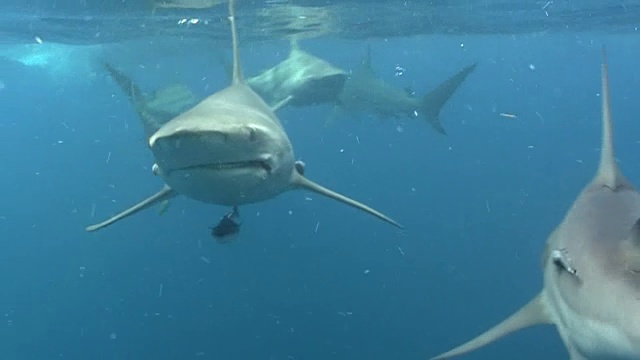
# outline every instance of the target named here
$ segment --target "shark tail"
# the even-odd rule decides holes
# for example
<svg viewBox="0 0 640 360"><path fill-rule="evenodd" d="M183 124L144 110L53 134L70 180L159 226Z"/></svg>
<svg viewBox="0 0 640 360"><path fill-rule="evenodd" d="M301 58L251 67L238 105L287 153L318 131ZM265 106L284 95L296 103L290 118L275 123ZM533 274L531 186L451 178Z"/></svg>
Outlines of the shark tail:
<svg viewBox="0 0 640 360"><path fill-rule="evenodd" d="M439 85L436 89L431 91L423 97L423 111L427 119L433 128L438 132L446 136L446 132L440 121L440 113L443 107L464 81L469 74L474 70L477 65L477 62L464 68L456 74Z"/></svg>

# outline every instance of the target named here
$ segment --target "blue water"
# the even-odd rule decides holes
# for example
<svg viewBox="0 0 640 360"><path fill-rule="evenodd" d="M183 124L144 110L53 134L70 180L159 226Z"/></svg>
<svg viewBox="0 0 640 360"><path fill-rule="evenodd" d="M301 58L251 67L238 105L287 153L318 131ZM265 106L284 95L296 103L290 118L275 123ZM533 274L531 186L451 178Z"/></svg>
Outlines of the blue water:
<svg viewBox="0 0 640 360"><path fill-rule="evenodd" d="M522 306L541 289L541 254L546 238L595 171L600 137L600 46L608 46L617 155L628 178L640 180L640 168L634 165L640 145L638 39L633 36L583 33L507 36L429 36L352 41L316 38L305 43L305 49L343 68L355 67L370 43L374 69L385 81L423 93L471 62L478 61L478 67L443 110L442 119L449 136L438 135L421 119L399 120L341 116L328 126L324 123L334 110L328 105L281 111L279 115L310 178L380 209L405 225L401 231L346 206L302 191L288 193L267 202L241 207L244 224L236 243L221 245L211 239L208 229L229 209L180 198L161 216L154 209L143 212L96 233L85 233L84 228L158 191L162 182L151 174L152 156L146 147L139 121L128 101L111 80L89 64L93 48L79 47L66 57L58 53L39 64L0 59L0 158L2 162L0 217L0 359L230 359L307 360L324 359L425 359L475 336ZM227 85L223 67L201 54L190 58L186 49L176 49L176 56L159 58L140 49L119 53L121 64L129 63L141 85L149 90L172 81L183 80L202 97ZM469 359L560 359L568 357L553 326L527 329L465 357ZM286 42L243 45L242 56L245 72L252 75L284 58ZM45 43L42 48L3 49L15 58L65 46ZM402 76L394 76L398 64L406 70ZM500 113L517 114L517 119L502 117Z"/></svg>

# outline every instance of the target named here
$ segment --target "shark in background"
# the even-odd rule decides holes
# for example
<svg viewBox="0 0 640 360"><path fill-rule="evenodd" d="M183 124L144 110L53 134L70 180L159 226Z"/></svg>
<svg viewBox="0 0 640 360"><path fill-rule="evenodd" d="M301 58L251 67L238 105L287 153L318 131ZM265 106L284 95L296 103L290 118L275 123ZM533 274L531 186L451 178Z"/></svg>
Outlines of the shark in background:
<svg viewBox="0 0 640 360"><path fill-rule="evenodd" d="M596 175L579 194L562 221L549 235L543 255L543 289L529 303L497 325L472 340L432 359L447 359L473 351L516 331L539 324L555 324L571 360L625 360L640 359L640 194L635 187L623 174L616 163L613 141L613 121L611 116L608 68L604 47L601 78L602 86L602 134L600 160Z"/></svg>
<svg viewBox="0 0 640 360"><path fill-rule="evenodd" d="M145 94L133 80L123 72L117 69L112 65L108 63L103 63L103 67L120 88L128 97L140 119L145 135L145 140L147 140L166 123L181 113L196 105L198 100L189 88L181 84L172 84L160 88L150 94Z"/></svg>
<svg viewBox="0 0 640 360"><path fill-rule="evenodd" d="M286 99L271 107L246 83L242 74L238 37L235 16L235 0L230 0L229 5L229 19L232 37L233 59L232 78L228 86L210 95L188 110L180 114L163 125L147 140L156 162L152 171L163 179L165 185L155 194L102 222L87 227L86 231L96 231L141 211L179 196L184 196L200 202L234 207L266 201L288 191L304 189L338 201L367 213L394 226L402 228L400 224L377 210L317 184L306 177L304 163L296 161L292 145L284 128L275 113L288 100Z"/></svg>
<svg viewBox="0 0 640 360"><path fill-rule="evenodd" d="M337 95L341 92L348 75L347 72L320 58L302 49L297 38L290 38L290 50L286 59L254 76L246 79L246 83L272 107L286 100L288 105L301 107L327 103L335 103L338 99ZM231 76L231 67L229 63L220 59L229 77Z"/></svg>
<svg viewBox="0 0 640 360"><path fill-rule="evenodd" d="M396 117L414 117L423 116L437 132L444 135L446 132L440 121L440 113L443 107L462 84L470 73L476 68L477 63L467 66L425 95L420 97L415 96L405 89L396 87L386 82L377 76L371 65L371 49L368 45L366 54L359 67L355 68L347 79L338 97L337 106L349 114L366 113L375 115L382 119Z"/></svg>

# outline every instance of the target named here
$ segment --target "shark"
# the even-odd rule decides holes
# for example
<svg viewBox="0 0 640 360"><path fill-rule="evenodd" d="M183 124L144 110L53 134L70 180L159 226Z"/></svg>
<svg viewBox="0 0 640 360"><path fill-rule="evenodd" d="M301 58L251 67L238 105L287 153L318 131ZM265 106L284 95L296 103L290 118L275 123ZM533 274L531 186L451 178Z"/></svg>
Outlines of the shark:
<svg viewBox="0 0 640 360"><path fill-rule="evenodd" d="M165 124L183 112L189 109L197 104L197 98L189 88L182 84L171 84L160 88L148 95L142 92L137 83L123 72L117 69L111 64L107 63L103 63L103 67L120 88L128 97L141 121L145 135L145 140L147 140L158 130Z"/></svg>
<svg viewBox="0 0 640 360"><path fill-rule="evenodd" d="M292 37L289 41L290 51L286 59L254 76L246 79L247 84L270 105L275 105L289 98L287 105L301 107L336 102L348 75L346 71L302 49L297 38ZM231 77L231 66L221 58L220 60L226 70L227 75Z"/></svg>
<svg viewBox="0 0 640 360"><path fill-rule="evenodd" d="M609 80L606 53L603 46L601 74L602 124L602 136L599 166L595 175L579 194L561 222L549 235L542 258L543 276L543 289L529 303L497 325L468 342L431 359L447 359L473 351L516 331L539 324L550 324L555 325L571 360L596 359L623 360L640 359L640 194L632 183L624 176L615 160L613 141L613 124L610 102Z"/></svg>
<svg viewBox="0 0 640 360"><path fill-rule="evenodd" d="M236 27L235 0L230 0L229 5L229 18L233 47L233 71L231 84L206 98L190 109L166 123L149 138L148 143L156 161L152 171L163 179L164 185L161 190L135 205L104 221L87 227L86 231L96 231L150 207L163 203L180 195L201 202L233 207L266 201L288 191L300 189L311 191L363 211L399 228L404 228L401 224L382 213L366 205L313 182L305 176L305 165L300 161L296 161L292 145L285 130L275 112L287 103L287 99L271 107L245 82L240 64L238 35Z"/></svg>
<svg viewBox="0 0 640 360"><path fill-rule="evenodd" d="M337 67L325 60L317 57L302 49L297 39L293 38L290 41L290 51L288 56L285 60L255 76L247 79L247 84L269 104L276 104L291 96L288 105L301 107L337 101L337 96L341 91L347 78L347 72Z"/></svg>
<svg viewBox="0 0 640 360"><path fill-rule="evenodd" d="M376 115L380 118L401 117L413 117L424 116L430 124L438 133L446 135L446 132L440 121L439 115L443 107L467 77L476 68L477 62L469 65L442 83L438 87L422 97L417 97L405 89L398 88L386 82L377 76L371 65L371 49L368 45L366 53L359 67L355 68L348 77L338 97L337 108L345 111L350 114L361 113L368 113Z"/></svg>

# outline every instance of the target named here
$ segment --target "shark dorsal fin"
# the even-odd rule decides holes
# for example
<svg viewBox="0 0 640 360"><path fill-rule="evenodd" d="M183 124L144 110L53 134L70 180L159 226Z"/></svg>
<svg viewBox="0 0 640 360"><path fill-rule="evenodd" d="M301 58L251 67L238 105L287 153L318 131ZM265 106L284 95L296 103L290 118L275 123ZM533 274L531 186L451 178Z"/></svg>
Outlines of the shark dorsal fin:
<svg viewBox="0 0 640 360"><path fill-rule="evenodd" d="M291 37L290 40L290 53L292 53L295 51L301 50L300 49L300 47L298 39L295 37Z"/></svg>
<svg viewBox="0 0 640 360"><path fill-rule="evenodd" d="M236 19L235 12L235 0L229 0L229 18L231 29L232 34L233 50L233 63L232 84L237 84L244 83L244 81L241 67L240 66L238 37L235 19Z"/></svg>
<svg viewBox="0 0 640 360"><path fill-rule="evenodd" d="M488 330L477 337L464 344L431 359L432 360L446 359L467 353L477 349L495 341L509 334L528 327L540 324L547 324L552 323L546 311L546 307L541 294L539 294L526 305L499 324Z"/></svg>
<svg viewBox="0 0 640 360"><path fill-rule="evenodd" d="M615 157L613 142L613 127L610 106L610 96L608 74L608 68L605 49L603 46L602 53L603 57L601 78L602 86L601 96L602 98L602 127L601 154L600 161L595 181L612 189L616 189L620 186L625 183L625 181L617 165Z"/></svg>

